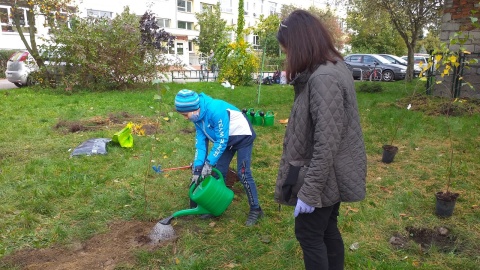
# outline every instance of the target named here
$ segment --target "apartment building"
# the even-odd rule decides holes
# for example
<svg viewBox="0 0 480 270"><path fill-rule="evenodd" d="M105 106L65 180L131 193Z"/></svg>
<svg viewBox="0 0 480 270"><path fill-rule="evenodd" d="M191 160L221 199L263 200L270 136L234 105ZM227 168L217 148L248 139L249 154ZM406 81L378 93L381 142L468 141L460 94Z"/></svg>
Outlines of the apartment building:
<svg viewBox="0 0 480 270"><path fill-rule="evenodd" d="M123 11L124 7L128 6L131 12L141 16L149 9L156 14L159 26L176 37L174 47L169 49L169 53L177 56L186 64L197 65L199 60L198 50L192 41L199 35L199 28L194 14L202 11L220 1L222 14L222 19L226 20L227 25L236 25L238 16L238 0L101 0L76 0L79 16L83 17L91 16L112 18ZM328 0L244 0L244 9L245 27L256 26L261 15L266 16L279 13L283 5L293 4L303 8L313 5L323 8L327 6L336 7L338 1ZM12 22L8 1L0 1L0 25L2 30L0 34L0 49L24 49L25 47L19 36L17 31ZM48 37L49 28L45 26L45 17L39 15L36 19L37 37L37 42L41 43L40 37ZM254 45L260 46L258 36L251 34L246 36L246 40ZM26 11L24 9L22 19L23 25L28 26ZM234 39L233 31L230 38Z"/></svg>

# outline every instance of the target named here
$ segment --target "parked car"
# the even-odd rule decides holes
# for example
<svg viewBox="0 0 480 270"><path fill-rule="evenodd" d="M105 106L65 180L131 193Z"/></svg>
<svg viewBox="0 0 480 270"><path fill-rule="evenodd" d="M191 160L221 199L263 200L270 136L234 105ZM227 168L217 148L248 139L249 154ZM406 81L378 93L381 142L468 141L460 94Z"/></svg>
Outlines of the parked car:
<svg viewBox="0 0 480 270"><path fill-rule="evenodd" d="M35 61L28 51L23 50L15 52L11 55L7 62L7 68L5 72L7 80L13 83L18 87L27 86L32 84L33 82L32 78L31 73L39 69Z"/></svg>
<svg viewBox="0 0 480 270"><path fill-rule="evenodd" d="M379 55L373 54L349 54L344 59L347 66L352 72L352 74L355 79L359 79L362 73L369 70L373 70L375 68L380 68L382 72L382 80L387 81L400 80L405 79L406 73L406 67L402 65L396 64L392 64L390 61Z"/></svg>
<svg viewBox="0 0 480 270"><path fill-rule="evenodd" d="M430 57L428 54L414 54L414 67L417 69L423 70L428 64ZM405 60L406 61L408 60L408 56L402 56L401 58Z"/></svg>
<svg viewBox="0 0 480 270"><path fill-rule="evenodd" d="M395 55L387 54L378 54L388 60L392 63L395 64L399 64L405 66L407 66L407 61L404 59ZM420 69L419 67L414 65L414 76L417 77L418 77L421 71L421 67Z"/></svg>
<svg viewBox="0 0 480 270"><path fill-rule="evenodd" d="M24 50L16 52L12 54L7 62L7 68L5 72L7 80L13 83L18 87L30 86L35 83L33 73L39 70L39 68L35 60L28 51ZM58 80L65 73L67 65L63 62L53 61L50 56L46 55L43 56L45 60L44 63L47 68L49 72L55 76L55 80Z"/></svg>

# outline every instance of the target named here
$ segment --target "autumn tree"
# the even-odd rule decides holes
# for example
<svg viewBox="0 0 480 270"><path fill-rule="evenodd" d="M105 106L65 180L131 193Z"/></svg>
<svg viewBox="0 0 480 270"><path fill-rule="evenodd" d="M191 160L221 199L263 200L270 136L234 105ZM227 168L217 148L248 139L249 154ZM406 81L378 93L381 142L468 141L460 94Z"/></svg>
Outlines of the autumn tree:
<svg viewBox="0 0 480 270"><path fill-rule="evenodd" d="M220 2L215 5L211 6L204 6L203 12L195 13L198 23L200 27L199 35L197 39L197 42L199 46L199 50L203 53L207 55L212 48L215 52L217 45L225 42L227 30L226 29L226 21L221 18Z"/></svg>
<svg viewBox="0 0 480 270"><path fill-rule="evenodd" d="M330 32L332 36L334 44L338 50L343 49L345 42L346 36L341 27L341 21L339 17L329 8L325 9L321 9L314 6L310 6L307 10L308 11L316 16L323 22L326 27ZM291 12L299 8L294 5L284 5L281 10L280 19L282 20L286 18Z"/></svg>
<svg viewBox="0 0 480 270"><path fill-rule="evenodd" d="M26 48L35 60L39 67L44 67L44 61L39 52L36 40L36 21L40 16L44 16L47 24L51 27L56 27L57 23L61 21L66 21L68 16L76 9L72 6L74 0L9 0L0 1L0 3L11 7L11 18L15 27L20 37ZM26 19L24 13L24 9L26 12ZM29 31L26 34L23 30ZM28 41L26 35L28 34L29 38ZM28 27L25 27L27 22Z"/></svg>
<svg viewBox="0 0 480 270"><path fill-rule="evenodd" d="M236 41L239 42L244 39L244 28L245 24L244 11L244 0L239 0L237 24L236 33Z"/></svg>
<svg viewBox="0 0 480 270"><path fill-rule="evenodd" d="M409 81L413 78L413 62L415 50L418 41L423 34L424 29L431 23L436 23L441 15L443 3L443 0L398 0L394 1L388 0L347 0L351 8L357 8L360 6L366 7L370 9L373 7L384 11L389 15L389 19L391 23L403 40L408 50L408 64L406 80Z"/></svg>
<svg viewBox="0 0 480 270"><path fill-rule="evenodd" d="M372 9L367 6L362 6L359 4L355 9L350 9L347 13L346 21L350 34L350 39L349 43L351 47L351 52L358 53L384 53L398 55L406 55L407 49L402 39L389 20L387 12L382 10Z"/></svg>
<svg viewBox="0 0 480 270"><path fill-rule="evenodd" d="M279 26L280 20L279 16L275 15L270 15L266 18L262 14L259 19L259 22L253 31L259 38L259 42L263 48L264 46L266 55L271 56L269 57L274 57L279 55L280 49L279 44L276 38L277 31Z"/></svg>

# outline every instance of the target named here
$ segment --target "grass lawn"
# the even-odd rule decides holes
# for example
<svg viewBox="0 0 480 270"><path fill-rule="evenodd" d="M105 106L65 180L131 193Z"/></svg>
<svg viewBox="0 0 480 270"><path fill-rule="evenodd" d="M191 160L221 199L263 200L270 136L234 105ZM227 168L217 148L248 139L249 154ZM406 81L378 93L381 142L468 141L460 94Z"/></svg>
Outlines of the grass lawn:
<svg viewBox="0 0 480 270"><path fill-rule="evenodd" d="M303 269L302 252L294 235L293 207L280 207L272 200L285 127L277 121L288 118L293 99L293 87L280 85L262 86L259 98L256 86L227 89L216 83L190 83L185 84L167 84L166 92L154 85L128 91L67 93L42 89L26 88L0 91L0 130L0 232L0 269L22 269L22 265L34 269L119 269ZM359 203L342 203L339 221L345 244L346 269L477 269L480 264L480 158L480 116L478 112L449 118L435 111L439 106L436 99L413 95L423 93L422 82L381 83L386 91L379 93L357 93L368 158L367 198ZM151 165L161 165L163 169L188 165L192 161L194 152L194 126L174 111L173 98L181 88L193 89L227 101L241 108L275 112L275 126L269 127L257 126L252 165L262 207L266 215L257 226L245 227L248 205L240 183L235 183L235 200L221 217L206 221L194 216L177 218L172 224L178 237L154 247L145 244L142 237L159 220L188 207L189 170L154 173ZM106 155L70 157L71 151L81 143L92 138L110 138L129 122L143 126L146 136L134 135L134 147L129 149L109 144ZM460 193L452 218L440 218L435 215L435 192L445 189L449 165L449 121L454 149L451 190ZM392 143L400 148L392 164L381 163L382 145ZM455 103L469 112L473 100Z"/></svg>

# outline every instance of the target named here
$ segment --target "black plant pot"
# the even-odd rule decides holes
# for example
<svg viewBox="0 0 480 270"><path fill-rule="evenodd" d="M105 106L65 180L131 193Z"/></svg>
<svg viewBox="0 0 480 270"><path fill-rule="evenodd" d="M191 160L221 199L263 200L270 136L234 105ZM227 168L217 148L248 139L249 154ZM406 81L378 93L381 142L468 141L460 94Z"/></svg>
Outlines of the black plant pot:
<svg viewBox="0 0 480 270"><path fill-rule="evenodd" d="M393 160L395 156L398 151L398 147L391 145L383 145L382 147L383 149L382 162L387 164L393 162Z"/></svg>
<svg viewBox="0 0 480 270"><path fill-rule="evenodd" d="M458 193L444 192L438 192L435 194L436 200L436 215L440 217L448 217L452 216L454 209L456 201L459 195Z"/></svg>

